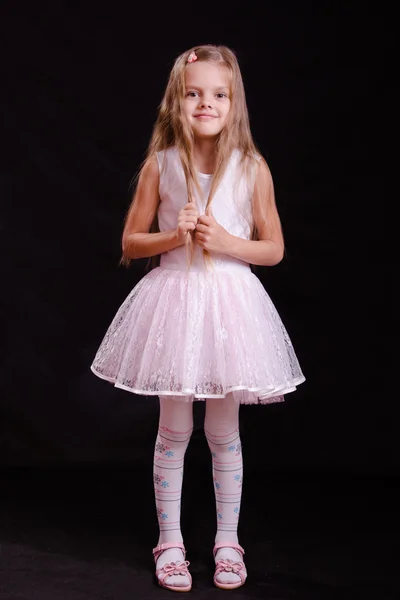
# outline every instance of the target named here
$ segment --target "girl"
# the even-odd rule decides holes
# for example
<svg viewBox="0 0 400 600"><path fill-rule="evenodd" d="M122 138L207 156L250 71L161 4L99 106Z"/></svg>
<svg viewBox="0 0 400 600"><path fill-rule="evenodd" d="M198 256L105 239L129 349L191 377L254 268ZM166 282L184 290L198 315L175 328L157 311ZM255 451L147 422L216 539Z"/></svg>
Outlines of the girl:
<svg viewBox="0 0 400 600"><path fill-rule="evenodd" d="M284 252L284 244L269 167L256 148L251 135L242 79L235 54L227 47L207 45L193 48L178 57L172 69L122 235L123 261L127 265L131 259L160 256L159 262L136 285L118 311L101 344L91 368L95 374L119 387L137 394L159 396L160 408L159 425L154 454L154 479L155 499L160 533L158 543L153 551L159 585L171 590L190 591L192 582L180 527L180 505L184 458L193 428L193 400L206 401L204 430L211 451L216 504L217 529L214 548L215 566L214 583L218 588L231 589L243 585L247 574L237 536L243 476L238 418L240 404L266 404L283 400L283 395L294 390L304 379L289 337L272 302L250 265L271 266L281 262Z"/></svg>

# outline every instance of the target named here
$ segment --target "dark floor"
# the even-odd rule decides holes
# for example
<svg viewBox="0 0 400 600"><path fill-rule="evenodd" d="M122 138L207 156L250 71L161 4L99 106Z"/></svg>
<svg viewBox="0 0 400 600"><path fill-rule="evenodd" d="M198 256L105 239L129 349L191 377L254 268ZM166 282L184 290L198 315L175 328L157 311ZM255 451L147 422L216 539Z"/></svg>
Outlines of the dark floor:
<svg viewBox="0 0 400 600"><path fill-rule="evenodd" d="M351 600L398 600L400 596L399 534L400 530L398 480L388 477L298 472L268 474L260 482L248 473L242 504L240 540L246 551L246 562L249 576L245 586L235 591L216 590L212 583L212 550L214 518L212 487L206 476L201 482L186 476L182 508L183 530L193 577L193 589L188 596L209 599L222 597L275 600ZM171 598L173 593L159 588L154 580L151 548L155 545L157 533L150 472L145 474L133 467L4 469L1 474L0 559L0 600L111 600ZM138 494L139 483L146 493Z"/></svg>

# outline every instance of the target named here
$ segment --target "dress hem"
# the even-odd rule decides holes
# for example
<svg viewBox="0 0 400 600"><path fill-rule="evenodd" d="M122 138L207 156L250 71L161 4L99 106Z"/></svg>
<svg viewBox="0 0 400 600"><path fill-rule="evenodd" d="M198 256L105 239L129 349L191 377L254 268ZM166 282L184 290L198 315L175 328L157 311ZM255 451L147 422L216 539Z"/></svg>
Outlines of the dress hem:
<svg viewBox="0 0 400 600"><path fill-rule="evenodd" d="M193 390L188 389L181 392L166 390L147 391L134 388L119 383L116 379L102 374L91 365L90 369L96 376L114 385L114 387L139 395L154 396L189 396L199 400L204 400L208 398L225 398L230 393L236 391L241 391L256 392L261 391L266 388L251 388L244 386L234 386L227 388L226 394L195 394ZM284 401L283 396L296 390L298 386L307 379L303 376L293 381L293 386L286 388L283 386L276 388L267 395L258 396L259 402L248 402L249 404L266 403L273 398L275 403ZM277 398L282 397L282 399Z"/></svg>

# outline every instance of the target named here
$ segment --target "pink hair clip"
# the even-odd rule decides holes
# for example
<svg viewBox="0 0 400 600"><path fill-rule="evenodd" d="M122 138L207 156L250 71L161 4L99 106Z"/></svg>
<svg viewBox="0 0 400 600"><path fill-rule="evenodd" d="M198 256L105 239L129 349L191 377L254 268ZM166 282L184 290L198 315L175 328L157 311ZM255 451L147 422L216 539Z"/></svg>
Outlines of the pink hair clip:
<svg viewBox="0 0 400 600"><path fill-rule="evenodd" d="M197 54L196 56L195 52L191 52L187 60L188 63L191 63L197 60Z"/></svg>

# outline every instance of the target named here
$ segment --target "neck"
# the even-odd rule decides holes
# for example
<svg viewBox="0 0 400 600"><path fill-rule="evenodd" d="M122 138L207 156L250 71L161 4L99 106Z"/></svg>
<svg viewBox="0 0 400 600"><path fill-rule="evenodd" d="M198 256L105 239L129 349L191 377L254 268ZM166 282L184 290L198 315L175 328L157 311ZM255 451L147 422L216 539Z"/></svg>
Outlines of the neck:
<svg viewBox="0 0 400 600"><path fill-rule="evenodd" d="M200 171L208 173L212 173L214 171L216 154L215 147L215 139L199 138L201 139L195 139L193 153L196 166Z"/></svg>

